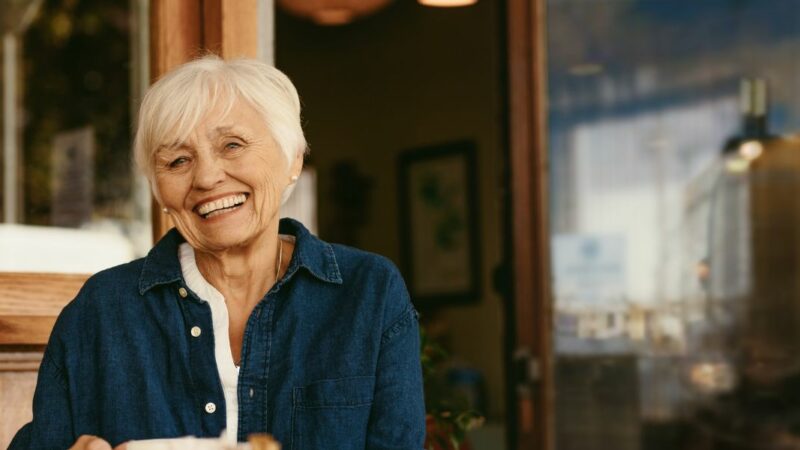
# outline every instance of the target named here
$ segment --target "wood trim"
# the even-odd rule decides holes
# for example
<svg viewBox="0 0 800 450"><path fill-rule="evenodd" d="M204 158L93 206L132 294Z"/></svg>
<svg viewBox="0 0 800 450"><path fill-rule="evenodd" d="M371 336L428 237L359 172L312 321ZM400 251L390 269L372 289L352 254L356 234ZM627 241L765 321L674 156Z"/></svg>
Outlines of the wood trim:
<svg viewBox="0 0 800 450"><path fill-rule="evenodd" d="M46 344L56 320L57 316L37 316L14 315L0 317L0 344L5 345L13 345Z"/></svg>
<svg viewBox="0 0 800 450"><path fill-rule="evenodd" d="M515 322L517 346L529 349L539 363L539 378L536 384L518 386L517 393L518 414L517 433L517 448L550 450L554 448L554 416L552 364L552 324L548 219L549 211L547 200L548 179L547 164L546 47L546 17L545 0L508 0L509 101L512 222Z"/></svg>
<svg viewBox="0 0 800 450"><path fill-rule="evenodd" d="M151 77L154 81L163 74L202 53L201 31L200 27L201 19L201 5L198 1L152 0L150 23L151 42Z"/></svg>
<svg viewBox="0 0 800 450"><path fill-rule="evenodd" d="M5 372L23 372L30 371L34 372L38 371L44 352L38 351L36 352L0 352L0 373Z"/></svg>
<svg viewBox="0 0 800 450"><path fill-rule="evenodd" d="M204 32L203 39L203 44L205 48L227 59L243 57L254 58L258 57L258 19L259 9L257 0L203 0L203 28Z"/></svg>
<svg viewBox="0 0 800 450"><path fill-rule="evenodd" d="M258 57L258 0L224 0L222 12L222 56L226 58L237 58L241 57L254 58Z"/></svg>
<svg viewBox="0 0 800 450"><path fill-rule="evenodd" d="M532 184L533 200L533 226L531 230L533 251L535 258L534 275L536 324L538 341L535 349L541 363L541 372L542 380L539 386L540 432L541 448L551 450L555 448L555 385L553 377L553 301L551 281L551 267L549 217L549 181L547 75L547 27L546 0L535 0L533 4L531 19L533 34L532 60L534 145L532 155L534 180Z"/></svg>
<svg viewBox="0 0 800 450"><path fill-rule="evenodd" d="M85 274L5 273L0 273L0 345L42 345L46 344L53 325L59 313L68 302L75 297L89 276Z"/></svg>
<svg viewBox="0 0 800 450"><path fill-rule="evenodd" d="M222 47L223 39L223 7L224 0L203 0L203 14L202 23L203 29L202 41L205 48L210 52L218 55L223 56L223 51Z"/></svg>
<svg viewBox="0 0 800 450"><path fill-rule="evenodd" d="M74 297L88 278L89 274L61 274L1 272L0 277L0 316L15 315L44 316L56 316L66 304Z"/></svg>

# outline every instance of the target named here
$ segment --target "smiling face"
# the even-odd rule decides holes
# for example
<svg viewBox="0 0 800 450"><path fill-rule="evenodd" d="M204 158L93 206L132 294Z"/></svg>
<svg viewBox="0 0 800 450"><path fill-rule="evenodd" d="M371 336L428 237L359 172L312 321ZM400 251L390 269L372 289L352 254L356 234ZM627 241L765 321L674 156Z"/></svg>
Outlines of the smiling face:
<svg viewBox="0 0 800 450"><path fill-rule="evenodd" d="M226 115L220 106L210 110L183 142L163 145L155 152L154 179L163 206L167 208L177 228L193 248L208 252L222 251L251 244L273 226L276 233L282 194L291 182L291 177L299 174L302 167L302 155L300 151L290 166L284 153L275 142L261 114L246 102L237 100Z"/></svg>

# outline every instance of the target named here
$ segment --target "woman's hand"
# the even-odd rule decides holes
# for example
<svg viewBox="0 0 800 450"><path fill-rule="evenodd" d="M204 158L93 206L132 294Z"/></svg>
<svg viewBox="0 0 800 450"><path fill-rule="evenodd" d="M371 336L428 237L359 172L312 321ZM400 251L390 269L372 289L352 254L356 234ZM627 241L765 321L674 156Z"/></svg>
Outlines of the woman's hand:
<svg viewBox="0 0 800 450"><path fill-rule="evenodd" d="M82 435L69 450L112 450L112 449L109 443L103 439L99 437L91 435ZM127 446L127 443L123 443L113 449L114 450L126 450Z"/></svg>

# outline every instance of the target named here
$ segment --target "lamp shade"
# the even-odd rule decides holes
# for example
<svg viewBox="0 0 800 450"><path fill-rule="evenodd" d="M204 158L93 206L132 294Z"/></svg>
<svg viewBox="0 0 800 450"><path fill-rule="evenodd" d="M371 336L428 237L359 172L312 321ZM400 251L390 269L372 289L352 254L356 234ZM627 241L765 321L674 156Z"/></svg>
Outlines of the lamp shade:
<svg viewBox="0 0 800 450"><path fill-rule="evenodd" d="M392 0L277 0L278 5L289 14L310 20L321 25L341 25L349 23L357 19L374 13L390 4Z"/></svg>
<svg viewBox="0 0 800 450"><path fill-rule="evenodd" d="M422 5L434 7L456 7L467 6L475 4L479 0L418 0L418 3Z"/></svg>

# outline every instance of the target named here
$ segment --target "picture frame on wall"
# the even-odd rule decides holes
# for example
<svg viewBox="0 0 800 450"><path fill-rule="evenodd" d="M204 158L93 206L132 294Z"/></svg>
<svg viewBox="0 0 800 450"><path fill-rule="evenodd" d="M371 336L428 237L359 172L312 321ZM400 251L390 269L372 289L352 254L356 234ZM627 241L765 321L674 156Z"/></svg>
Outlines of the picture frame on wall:
<svg viewBox="0 0 800 450"><path fill-rule="evenodd" d="M423 308L475 302L479 299L480 277L477 177L475 158L477 153L474 141L465 140L407 150L400 154L398 172L401 266L412 300L418 308Z"/></svg>

